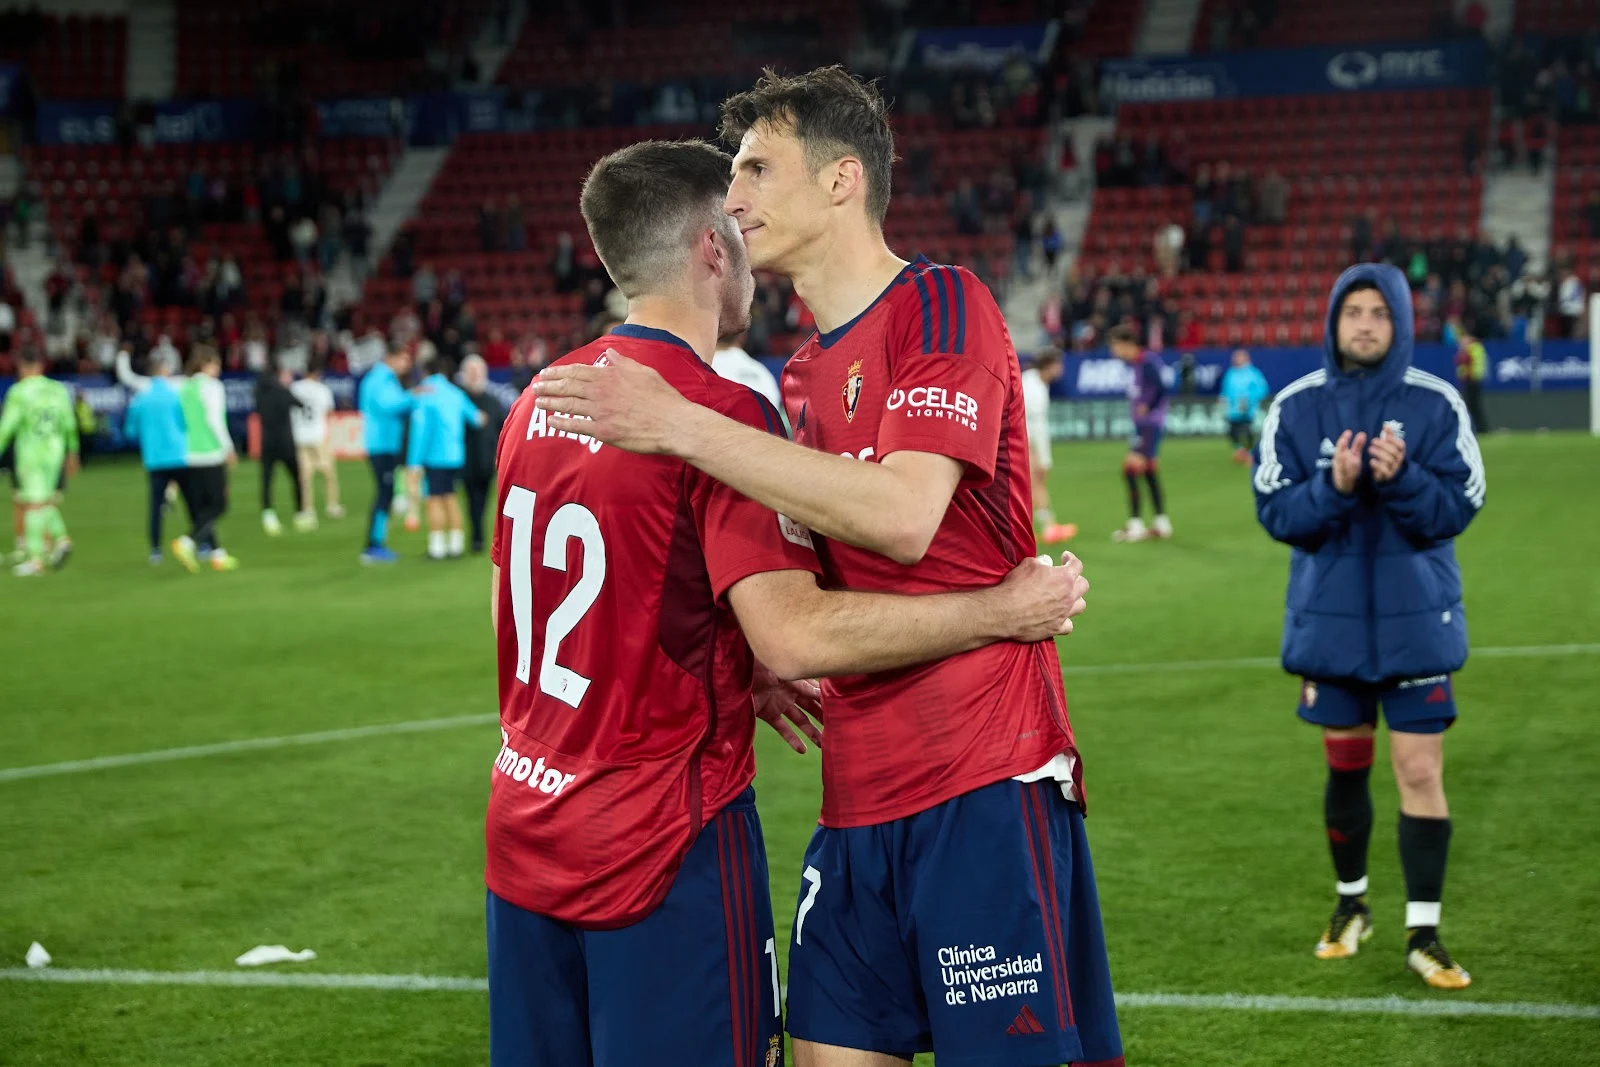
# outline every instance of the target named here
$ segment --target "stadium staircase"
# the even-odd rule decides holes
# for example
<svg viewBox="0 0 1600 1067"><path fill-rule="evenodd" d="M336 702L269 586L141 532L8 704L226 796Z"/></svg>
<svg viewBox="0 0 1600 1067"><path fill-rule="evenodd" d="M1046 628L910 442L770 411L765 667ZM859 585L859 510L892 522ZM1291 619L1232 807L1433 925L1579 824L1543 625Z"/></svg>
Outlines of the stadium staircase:
<svg viewBox="0 0 1600 1067"><path fill-rule="evenodd" d="M128 47L125 74L125 95L128 100L167 100L175 95L177 83L177 59L178 51L176 6L174 0L133 0L129 6L127 27Z"/></svg>
<svg viewBox="0 0 1600 1067"><path fill-rule="evenodd" d="M1143 12L1135 41L1135 55L1179 55L1188 51L1201 10L1201 0L1149 0Z"/></svg>
<svg viewBox="0 0 1600 1067"><path fill-rule="evenodd" d="M1510 171L1491 171L1485 176L1481 226L1496 245L1502 247L1509 236L1517 236L1529 258L1527 270L1533 272L1549 265L1552 230L1551 223L1558 161L1548 161L1539 175L1529 174L1521 165Z"/></svg>
<svg viewBox="0 0 1600 1067"><path fill-rule="evenodd" d="M444 168L450 152L448 147L408 147L398 160L368 213L368 222L372 229L367 262L373 267L382 262L404 224L418 212L432 184ZM498 40L492 13L485 17L469 45L480 70L480 81L486 85L494 83L505 61L515 46L528 15L528 0L512 0L511 15L505 40ZM342 257L329 276L329 301L336 307L359 305L364 295L364 286L357 283L347 255Z"/></svg>

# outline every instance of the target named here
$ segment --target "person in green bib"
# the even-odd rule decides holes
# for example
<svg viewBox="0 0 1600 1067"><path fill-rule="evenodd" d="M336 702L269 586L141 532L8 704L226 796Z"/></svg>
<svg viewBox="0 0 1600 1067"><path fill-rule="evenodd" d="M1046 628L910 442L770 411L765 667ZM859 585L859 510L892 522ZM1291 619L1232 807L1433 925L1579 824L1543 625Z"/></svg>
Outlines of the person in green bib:
<svg viewBox="0 0 1600 1067"><path fill-rule="evenodd" d="M7 393L0 415L0 452L15 439L15 466L18 486L17 499L24 511L25 560L17 564L13 573L22 577L42 575L47 566L58 569L69 557L73 546L59 509L59 491L63 473L74 475L78 467L79 439L71 395L66 386L45 376L42 356L36 349L25 349L18 360L19 380ZM51 543L47 553L46 537Z"/></svg>
<svg viewBox="0 0 1600 1067"><path fill-rule="evenodd" d="M226 393L220 379L222 362L216 349L206 345L196 345L186 369L188 374L178 389L186 435L186 461L189 472L192 533L176 539L171 546L174 555L186 569L196 573L203 564L218 572L237 569L239 561L220 546L216 525L227 509L227 472L238 460L226 423Z"/></svg>

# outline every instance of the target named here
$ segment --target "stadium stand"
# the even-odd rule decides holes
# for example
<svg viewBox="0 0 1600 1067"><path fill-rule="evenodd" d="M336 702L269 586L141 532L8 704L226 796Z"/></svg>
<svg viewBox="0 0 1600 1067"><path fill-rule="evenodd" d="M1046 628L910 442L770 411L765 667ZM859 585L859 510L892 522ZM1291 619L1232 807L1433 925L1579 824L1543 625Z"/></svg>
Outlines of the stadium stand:
<svg viewBox="0 0 1600 1067"><path fill-rule="evenodd" d="M337 9L308 0L249 0L220 4L205 0L178 0L178 93L212 97L246 96L287 87L311 96L343 96L439 87L439 79L431 74L424 55L432 48L456 53L487 7L487 1L397 0L382 9Z"/></svg>
<svg viewBox="0 0 1600 1067"><path fill-rule="evenodd" d="M89 14L49 15L36 7L0 13L0 62L16 62L29 70L37 96L66 99L119 100L123 99L127 46L127 18L120 15Z"/></svg>
<svg viewBox="0 0 1600 1067"><path fill-rule="evenodd" d="M1172 281L1178 308L1201 322L1205 343L1310 343L1320 337L1322 299L1327 277L1351 261L1360 218L1372 212L1377 223L1368 243L1379 240L1388 219L1410 236L1440 241L1477 228L1483 180L1455 166L1463 128L1488 125L1488 93L1474 89L1352 95L1325 95L1188 103L1123 105L1118 114L1117 142L1107 147L1100 186L1094 198L1079 268L1090 274L1134 270L1155 274L1153 240L1158 227L1174 223L1186 230L1185 250L1192 268ZM1268 221L1260 211L1258 182L1275 170L1289 185L1284 221ZM1188 160L1179 168L1166 161L1158 184L1137 185L1147 157L1182 144ZM1216 188L1198 214L1194 181L1206 173L1216 174ZM1227 216L1238 216L1243 236L1230 251ZM1246 185L1245 202L1229 207L1227 186L1241 184ZM1119 176L1117 159L1133 161Z"/></svg>
<svg viewBox="0 0 1600 1067"><path fill-rule="evenodd" d="M1204 0L1195 28L1193 49L1198 52L1244 48L1375 43L1385 41L1416 40L1449 34L1456 26L1451 4L1437 0L1351 0L1338 4L1307 0Z"/></svg>

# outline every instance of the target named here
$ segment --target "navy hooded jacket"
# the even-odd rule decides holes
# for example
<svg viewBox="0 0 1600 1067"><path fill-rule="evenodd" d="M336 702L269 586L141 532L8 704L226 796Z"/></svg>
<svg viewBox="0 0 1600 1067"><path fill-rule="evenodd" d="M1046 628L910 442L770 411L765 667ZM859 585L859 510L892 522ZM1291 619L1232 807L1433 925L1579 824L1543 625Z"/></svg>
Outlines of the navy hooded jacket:
<svg viewBox="0 0 1600 1067"><path fill-rule="evenodd" d="M1485 471L1464 402L1451 384L1412 366L1414 331L1409 289L1402 273L1391 265L1361 264L1344 271L1331 292L1324 345L1324 367L1284 387L1268 411L1256 457L1254 483L1258 519L1273 538L1293 546L1282 645L1282 665L1291 673L1318 679L1374 682L1448 674L1464 665L1468 648L1460 574L1452 543L1485 504ZM1338 313L1350 286L1359 281L1375 282L1390 309L1395 337L1382 365L1347 372L1340 367L1336 346ZM1355 491L1347 497L1335 490L1331 472L1335 444L1346 429L1376 439L1387 426L1404 439L1405 462L1390 483L1375 484L1367 457Z"/></svg>

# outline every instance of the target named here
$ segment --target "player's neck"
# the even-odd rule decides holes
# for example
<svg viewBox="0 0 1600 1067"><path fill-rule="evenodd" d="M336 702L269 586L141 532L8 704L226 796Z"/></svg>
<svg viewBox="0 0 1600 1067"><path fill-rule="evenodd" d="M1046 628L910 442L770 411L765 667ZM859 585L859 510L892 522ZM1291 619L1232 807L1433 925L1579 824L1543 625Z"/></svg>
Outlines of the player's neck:
<svg viewBox="0 0 1600 1067"><path fill-rule="evenodd" d="M709 365L717 347L718 323L715 316L709 316L702 310L669 297L643 295L629 301L626 324L666 331L686 342L703 362Z"/></svg>
<svg viewBox="0 0 1600 1067"><path fill-rule="evenodd" d="M790 275L796 292L814 316L818 329L825 333L846 324L866 310L907 265L887 247L880 232L875 230L844 234L830 234L817 244L813 255Z"/></svg>

